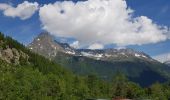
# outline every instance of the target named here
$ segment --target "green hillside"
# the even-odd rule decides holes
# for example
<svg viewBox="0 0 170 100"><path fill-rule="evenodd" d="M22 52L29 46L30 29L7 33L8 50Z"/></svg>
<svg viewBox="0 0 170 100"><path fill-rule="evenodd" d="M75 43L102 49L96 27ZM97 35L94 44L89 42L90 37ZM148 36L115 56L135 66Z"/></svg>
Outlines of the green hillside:
<svg viewBox="0 0 170 100"><path fill-rule="evenodd" d="M138 59L128 60L124 61L124 60L109 62L105 61L95 60L88 58L80 56L79 57L77 56L68 55L63 53L58 53L56 57L54 58L55 62L56 62L67 68L71 70L76 74L81 75L93 74L94 73L102 79L109 80L109 81L113 79L111 78L118 72L120 72L127 76L130 80L139 84L144 87L150 86L152 84L156 82L158 82L162 83L166 81L170 78L170 68L167 66L158 62L152 62L144 60Z"/></svg>
<svg viewBox="0 0 170 100"><path fill-rule="evenodd" d="M0 100L85 100L88 98L109 98L107 99L116 98L128 98L132 99L135 98L144 99L149 98L155 100L167 100L170 96L170 84L166 83L164 84L154 83L151 87L147 88L142 88L138 85L132 82L128 81L126 77L120 73L114 76L111 82L107 82L99 78L95 75L86 75L82 77L75 75L70 71L65 69L56 63L45 58L28 50L25 46L21 44L9 37L5 37L1 32L0 35Z"/></svg>
<svg viewBox="0 0 170 100"><path fill-rule="evenodd" d="M6 62L6 60L4 60L0 59L0 69L1 73L0 78L0 99L4 100L8 99L19 100L19 99L23 100L33 100L31 99L40 100L47 100L51 99L56 100L81 100L90 97L108 97L108 93L103 91L105 90L98 88L100 87L109 86L104 82L100 80L97 80L97 78L93 80L89 80L90 78L83 77L79 77L73 74L59 65L41 56L31 52L22 45L20 44L16 41L9 37L4 37L2 33L1 32L0 39L1 43L0 45L1 51L14 48L24 53L30 58L26 59L24 59L21 55L19 59L19 64L16 64L12 61L16 58L15 57L10 59L11 60L10 62ZM93 91L88 87L87 82L90 82L97 81L99 85L93 84L96 85L93 89L97 89L97 93L92 93L96 91L96 90ZM88 85L92 85L91 83ZM105 88L106 90L109 88Z"/></svg>
<svg viewBox="0 0 170 100"><path fill-rule="evenodd" d="M41 55L42 55L47 58L54 60L55 62L68 69L75 73L75 74L84 76L85 75L95 74L100 78L102 79L111 81L113 76L116 74L114 73L120 72L127 76L131 81L138 83L143 87L147 87L151 85L156 82L158 82L162 83L167 81L170 77L170 67L157 61L153 59L148 55L143 52L138 51L131 49L113 49L115 48L109 49L96 50L84 49L78 49L72 48L69 44L65 43L61 43L55 40L55 37L51 35L47 32L42 32L26 47L30 49L30 50Z"/></svg>

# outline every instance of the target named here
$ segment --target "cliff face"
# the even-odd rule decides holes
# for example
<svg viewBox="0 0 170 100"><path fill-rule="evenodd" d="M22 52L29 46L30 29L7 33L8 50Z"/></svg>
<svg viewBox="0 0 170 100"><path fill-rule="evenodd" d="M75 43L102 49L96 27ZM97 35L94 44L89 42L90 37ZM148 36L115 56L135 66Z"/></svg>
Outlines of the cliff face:
<svg viewBox="0 0 170 100"><path fill-rule="evenodd" d="M9 48L9 47L5 49L2 49L1 47L0 52L0 59L1 59L7 62L7 63L11 63L16 65L19 64L20 64L20 60L22 59L26 59L24 60L28 61L29 56L20 50L18 50L14 48Z"/></svg>

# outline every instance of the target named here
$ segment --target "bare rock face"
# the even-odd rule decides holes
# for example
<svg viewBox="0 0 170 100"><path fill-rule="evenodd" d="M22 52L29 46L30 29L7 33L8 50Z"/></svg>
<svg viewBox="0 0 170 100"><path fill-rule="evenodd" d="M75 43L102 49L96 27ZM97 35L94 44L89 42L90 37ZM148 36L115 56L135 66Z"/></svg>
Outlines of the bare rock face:
<svg viewBox="0 0 170 100"><path fill-rule="evenodd" d="M9 63L11 63L11 59L12 60L14 56L12 50L9 48L8 48L2 51L2 59Z"/></svg>
<svg viewBox="0 0 170 100"><path fill-rule="evenodd" d="M20 57L20 59L25 59L26 62L28 62L29 56L23 52L21 51L19 51Z"/></svg>
<svg viewBox="0 0 170 100"><path fill-rule="evenodd" d="M14 48L10 49L12 48L8 48L6 49L2 50L4 49L0 49L0 59L1 59L7 62L7 63L11 63L16 65L20 64L20 59L25 59L25 61L28 61L29 56L23 52L19 50L19 51L16 49Z"/></svg>
<svg viewBox="0 0 170 100"><path fill-rule="evenodd" d="M15 64L19 64L20 55L17 49L13 48L12 47L13 56L14 54L13 59L13 63Z"/></svg>
<svg viewBox="0 0 170 100"><path fill-rule="evenodd" d="M28 48L35 52L36 52L44 56L49 58L54 57L55 57L57 53L64 51L64 49L61 45L54 41L53 37L48 33L46 32L42 32L44 33L40 33L40 35L36 38L34 39L32 43L28 45Z"/></svg>
<svg viewBox="0 0 170 100"><path fill-rule="evenodd" d="M132 49L108 49L98 50L82 49L78 49L72 48L69 44L65 43L61 43L55 40L55 37L46 32L42 32L34 39L32 43L31 43L27 46L30 50L46 57L50 59L52 59L60 55L60 53L63 53L72 56L81 56L94 59L97 60L113 62L116 61L120 61L124 60L125 61L129 61L137 59L148 61L155 61L150 56L142 52L136 51Z"/></svg>
<svg viewBox="0 0 170 100"><path fill-rule="evenodd" d="M14 55L15 56L19 57L20 55L20 54L17 49L13 48L12 47L12 51Z"/></svg>

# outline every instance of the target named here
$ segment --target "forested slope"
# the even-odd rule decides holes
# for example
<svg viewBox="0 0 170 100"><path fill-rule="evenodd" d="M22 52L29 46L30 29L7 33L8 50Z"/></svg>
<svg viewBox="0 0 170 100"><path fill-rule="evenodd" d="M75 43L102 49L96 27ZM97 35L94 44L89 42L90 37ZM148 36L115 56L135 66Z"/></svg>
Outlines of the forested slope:
<svg viewBox="0 0 170 100"><path fill-rule="evenodd" d="M125 76L120 73L113 77L112 82L108 82L100 79L95 75L89 75L82 77L74 75L73 73L65 69L56 63L45 58L28 50L25 46L21 44L9 37L7 37L0 33L0 99L3 100L84 100L88 98L139 98L143 99L150 98L154 100L168 100L168 97L170 97L170 87L168 83L162 84L157 83L147 88L142 88L138 85L132 82L129 82Z"/></svg>

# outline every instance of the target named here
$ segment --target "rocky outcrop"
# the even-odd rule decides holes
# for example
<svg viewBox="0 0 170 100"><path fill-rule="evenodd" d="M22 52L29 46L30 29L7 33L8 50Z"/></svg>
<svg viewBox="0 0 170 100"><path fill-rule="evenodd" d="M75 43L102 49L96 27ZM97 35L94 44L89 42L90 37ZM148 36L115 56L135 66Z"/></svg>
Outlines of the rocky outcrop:
<svg viewBox="0 0 170 100"><path fill-rule="evenodd" d="M59 43L55 42L54 38L49 33L45 32L44 32L42 33L38 36L38 37L34 39L32 43L28 45L28 47L30 50L35 52L48 58L51 58L56 56L57 54L58 53L64 51L64 49Z"/></svg>
<svg viewBox="0 0 170 100"><path fill-rule="evenodd" d="M18 50L14 48L7 48L5 49L0 49L0 59L1 59L7 62L7 63L11 63L16 65L20 64L20 59L24 59L24 61L28 61L29 56L20 50Z"/></svg>

